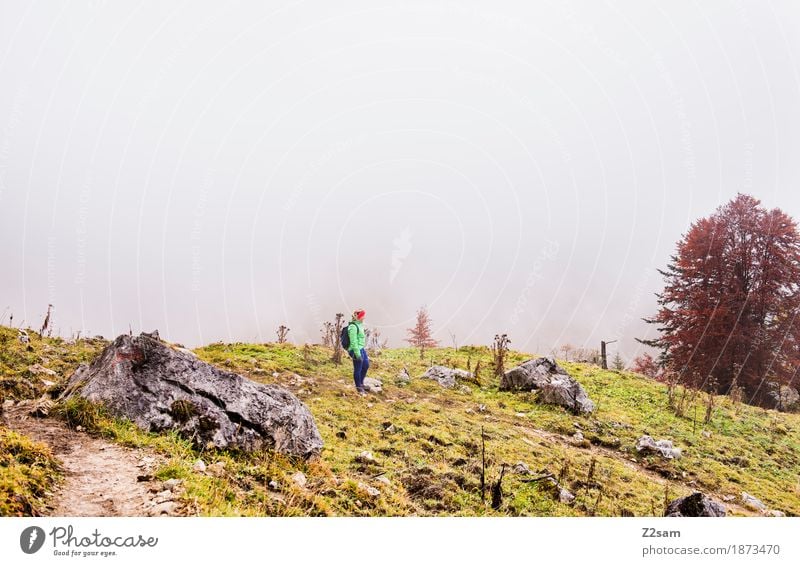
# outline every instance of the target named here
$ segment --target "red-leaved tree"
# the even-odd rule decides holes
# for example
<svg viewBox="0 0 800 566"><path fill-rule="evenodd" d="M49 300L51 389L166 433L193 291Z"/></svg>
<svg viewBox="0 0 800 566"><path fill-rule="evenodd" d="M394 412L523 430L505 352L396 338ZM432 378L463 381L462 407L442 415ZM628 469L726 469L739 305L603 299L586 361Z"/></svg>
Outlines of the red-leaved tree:
<svg viewBox="0 0 800 566"><path fill-rule="evenodd" d="M424 349L436 347L439 343L432 338L431 321L426 309L422 307L417 312L415 327L407 329L407 336L406 341L416 347L420 348L420 358L424 358Z"/></svg>
<svg viewBox="0 0 800 566"><path fill-rule="evenodd" d="M652 319L644 319L659 326L660 338L641 342L662 349L662 364L682 383L709 391L727 393L735 386L742 387L750 402L766 404L770 383L792 383L799 363L800 323L800 238L795 221L779 209L765 210L758 199L739 193L735 198L708 217L696 221L678 243L676 253L665 270L659 270L665 279L665 288L658 296L659 311Z"/></svg>
<svg viewBox="0 0 800 566"><path fill-rule="evenodd" d="M660 378L661 374L661 370L656 359L650 354L646 352L633 359L630 369L633 372L647 376L656 379Z"/></svg>

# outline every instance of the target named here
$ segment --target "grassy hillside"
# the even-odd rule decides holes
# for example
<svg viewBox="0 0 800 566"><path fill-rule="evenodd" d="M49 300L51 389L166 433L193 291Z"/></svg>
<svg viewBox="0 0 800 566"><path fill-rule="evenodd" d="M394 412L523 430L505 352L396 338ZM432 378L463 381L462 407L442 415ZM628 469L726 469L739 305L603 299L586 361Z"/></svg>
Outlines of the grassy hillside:
<svg viewBox="0 0 800 566"><path fill-rule="evenodd" d="M762 500L769 508L800 515L800 415L776 413L718 398L710 424L703 425L704 406L690 407L681 418L668 409L665 386L636 374L601 370L593 365L561 363L582 384L599 408L592 416L575 416L558 407L537 404L535 394L499 392L497 379L490 375L490 352L482 346L431 350L423 362L415 349L392 349L373 356L370 375L384 380L384 393L361 398L353 393L349 359L340 366L330 363L331 351L321 346L214 344L195 350L200 358L260 381L285 385L309 406L326 445L319 460L309 463L294 462L266 453L196 452L187 442L172 435L145 434L128 423L109 419L103 411L75 402L59 409L72 425L79 425L127 445L148 447L170 457L156 473L158 479L182 478L186 489L183 496L188 514L217 515L503 515L582 516L661 515L665 501L698 489L719 498L735 497L728 505L730 514L755 514L740 505L743 490ZM36 338L23 360L0 353L2 380L19 380L30 363L55 368L66 378L66 370L95 353L101 345L93 342L68 345L60 341ZM468 360L472 368L481 361L481 383L464 383L447 391L435 382L418 378L432 362L466 369ZM669 461L640 457L633 448L638 437L644 434L670 439L683 450L683 459ZM509 467L523 461L536 476L548 470L577 496L572 504L560 503L544 482L530 482ZM481 429L484 433L487 484L496 480L506 463L502 505L495 511L480 495ZM396 385L396 375L405 366L413 379L407 386ZM213 465L203 474L191 469L198 457ZM526 353L511 352L508 368L531 357ZM358 457L364 450L373 453L374 462ZM306 482L291 479L302 471ZM574 432L581 430L584 440L575 439ZM0 456L0 474L7 475Z"/></svg>

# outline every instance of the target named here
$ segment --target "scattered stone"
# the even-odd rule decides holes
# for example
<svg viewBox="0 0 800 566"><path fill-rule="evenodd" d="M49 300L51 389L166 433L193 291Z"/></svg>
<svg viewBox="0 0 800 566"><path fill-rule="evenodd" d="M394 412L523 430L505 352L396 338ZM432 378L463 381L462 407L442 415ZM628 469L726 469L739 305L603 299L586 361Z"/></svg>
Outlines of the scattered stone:
<svg viewBox="0 0 800 566"><path fill-rule="evenodd" d="M776 510L769 510L765 512L765 515L775 517L785 517L786 515L782 511Z"/></svg>
<svg viewBox="0 0 800 566"><path fill-rule="evenodd" d="M462 394L470 394L473 392L472 391L469 386L463 384L459 386L458 391Z"/></svg>
<svg viewBox="0 0 800 566"><path fill-rule="evenodd" d="M225 463L221 461L217 461L207 467L208 472L215 476L220 476L224 474L225 468Z"/></svg>
<svg viewBox="0 0 800 566"><path fill-rule="evenodd" d="M504 373L501 378L500 389L508 391L539 391L539 402L563 406L576 413L590 413L594 411L595 405L589 398L584 388L551 358L544 357L530 360Z"/></svg>
<svg viewBox="0 0 800 566"><path fill-rule="evenodd" d="M380 495L380 491L378 489L368 485L362 482L359 482L358 485L359 490L367 493L371 497L377 497Z"/></svg>
<svg viewBox="0 0 800 566"><path fill-rule="evenodd" d="M376 480L378 482L383 484L387 486L391 486L391 482L387 477L383 476L379 476Z"/></svg>
<svg viewBox="0 0 800 566"><path fill-rule="evenodd" d="M201 459L199 459L192 465L192 470L196 472L202 473L206 471L206 466L205 462Z"/></svg>
<svg viewBox="0 0 800 566"><path fill-rule="evenodd" d="M29 336L25 330L18 329L18 339L20 343L25 344L29 344L30 342Z"/></svg>
<svg viewBox="0 0 800 566"><path fill-rule="evenodd" d="M302 488L306 487L307 482L307 478L303 472L298 471L291 476L292 481L297 485Z"/></svg>
<svg viewBox="0 0 800 566"><path fill-rule="evenodd" d="M549 486L549 490L558 501L565 504L572 504L575 499L575 495L558 483L558 482L554 477L550 476L543 479L545 486Z"/></svg>
<svg viewBox="0 0 800 566"><path fill-rule="evenodd" d="M436 380L443 388L451 388L455 386L457 378L466 379L471 379L473 374L464 370L458 369L454 369L443 366L432 366L421 376L423 378Z"/></svg>
<svg viewBox="0 0 800 566"><path fill-rule="evenodd" d="M48 416L50 411L55 407L54 403L50 399L45 396L33 402L29 411L29 415L38 418L44 418Z"/></svg>
<svg viewBox="0 0 800 566"><path fill-rule="evenodd" d="M173 478L164 482L164 487L168 489L173 490L175 489L183 483L183 480L175 478Z"/></svg>
<svg viewBox="0 0 800 566"><path fill-rule="evenodd" d="M375 459L373 455L370 451L363 451L356 456L355 460L361 463L368 464L375 463Z"/></svg>
<svg viewBox="0 0 800 566"><path fill-rule="evenodd" d="M733 495L724 495L721 497L723 501L728 502L732 501L737 497Z"/></svg>
<svg viewBox="0 0 800 566"><path fill-rule="evenodd" d="M652 453L661 455L664 459L677 459L681 457L681 449L673 447L672 441L665 439L663 439L656 441L649 435L643 435L638 440L636 446L637 453L648 454Z"/></svg>
<svg viewBox="0 0 800 566"><path fill-rule="evenodd" d="M364 388L367 392L374 393L382 393L382 383L380 380L370 377L365 377L363 384Z"/></svg>
<svg viewBox="0 0 800 566"><path fill-rule="evenodd" d="M292 456L308 458L318 455L323 443L311 413L298 398L282 386L261 384L204 362L195 357L176 350L151 335L144 333L136 337L121 335L102 352L90 366L82 365L70 378L61 399L79 397L103 404L113 416L129 419L142 429L153 432L173 430L204 448L211 442L217 448L231 448L249 451L267 448Z"/></svg>
<svg viewBox="0 0 800 566"><path fill-rule="evenodd" d="M178 508L178 504L173 501L167 501L156 504L150 511L149 514L151 516L155 516L172 515L176 514Z"/></svg>
<svg viewBox="0 0 800 566"><path fill-rule="evenodd" d="M761 511L766 511L767 507L764 503L755 497L751 495L746 492L741 492L741 498L744 505L752 510Z"/></svg>
<svg viewBox="0 0 800 566"><path fill-rule="evenodd" d="M279 485L277 481L273 480L271 480L268 484L268 485L271 490L275 491L279 490Z"/></svg>
<svg viewBox="0 0 800 566"><path fill-rule="evenodd" d="M404 367L398 374L396 378L396 383L399 385L406 385L410 383L411 379L408 370Z"/></svg>
<svg viewBox="0 0 800 566"><path fill-rule="evenodd" d="M483 413L487 411L487 409L485 405L484 404L480 404L479 406L478 404L477 410L478 412Z"/></svg>
<svg viewBox="0 0 800 566"><path fill-rule="evenodd" d="M700 492L696 492L691 495L679 498L674 500L668 504L665 514L668 517L722 517L726 516L726 510L724 506L708 497L704 494Z"/></svg>
<svg viewBox="0 0 800 566"><path fill-rule="evenodd" d="M531 471L529 467L525 463L520 461L513 466L512 471L517 474L526 475L530 475Z"/></svg>
<svg viewBox="0 0 800 566"><path fill-rule="evenodd" d="M702 430L704 431L701 431L701 435L705 438L710 438L711 436L711 432L706 430Z"/></svg>
<svg viewBox="0 0 800 566"><path fill-rule="evenodd" d="M33 364L27 368L29 373L34 376L45 376L53 378L57 378L58 374L54 371L50 369L46 368L39 364Z"/></svg>
<svg viewBox="0 0 800 566"><path fill-rule="evenodd" d="M147 482L152 481L153 477L151 474L140 474L142 475L137 475L137 481L140 482Z"/></svg>
<svg viewBox="0 0 800 566"><path fill-rule="evenodd" d="M575 495L563 487L559 489L558 499L561 503L570 504L574 501Z"/></svg>
<svg viewBox="0 0 800 566"><path fill-rule="evenodd" d="M163 501L172 500L173 496L173 495L171 491L167 489L160 492L156 494L156 498L160 499Z"/></svg>
<svg viewBox="0 0 800 566"><path fill-rule="evenodd" d="M526 415L527 414L522 412L518 412L514 414L516 415L514 416L519 417L525 417Z"/></svg>

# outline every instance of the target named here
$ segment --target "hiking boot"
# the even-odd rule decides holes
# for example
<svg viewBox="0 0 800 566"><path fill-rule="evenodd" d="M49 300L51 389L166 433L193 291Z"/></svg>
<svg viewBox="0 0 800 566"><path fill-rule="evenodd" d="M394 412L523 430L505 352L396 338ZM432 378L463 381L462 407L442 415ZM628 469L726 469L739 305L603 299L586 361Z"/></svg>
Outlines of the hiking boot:
<svg viewBox="0 0 800 566"><path fill-rule="evenodd" d="M357 394L363 397L367 396L366 390L363 388L357 388Z"/></svg>

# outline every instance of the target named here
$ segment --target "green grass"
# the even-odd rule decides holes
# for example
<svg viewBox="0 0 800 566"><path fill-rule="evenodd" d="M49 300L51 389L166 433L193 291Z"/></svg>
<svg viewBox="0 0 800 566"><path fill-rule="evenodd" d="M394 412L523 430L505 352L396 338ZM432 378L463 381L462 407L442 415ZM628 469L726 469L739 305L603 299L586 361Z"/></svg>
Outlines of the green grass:
<svg viewBox="0 0 800 566"><path fill-rule="evenodd" d="M40 514L48 491L52 489L59 476L58 467L48 447L0 426L0 516L31 516Z"/></svg>
<svg viewBox="0 0 800 566"><path fill-rule="evenodd" d="M51 338L43 337L31 330L27 330L30 340L29 344L20 343L18 339L18 331L13 328L0 326L0 402L5 399L20 399L38 397L48 389L42 378L56 382L55 391L63 383L63 379L67 377L82 363L90 363L94 358L108 343L103 339L84 339L69 341L59 338ZM34 374L28 369L36 364L57 373L56 377L40 376Z"/></svg>
<svg viewBox="0 0 800 566"><path fill-rule="evenodd" d="M383 379L384 393L363 398L354 394L349 360L333 365L330 348L284 344L215 344L194 350L200 358L258 381L283 385L305 402L314 416L325 444L320 458L312 462L294 461L272 453L200 452L175 434L150 434L90 406L63 406L60 410L67 420L123 444L163 453L167 462L155 472L158 479L181 478L187 488L183 498L190 515L321 515L376 516L412 515L649 516L662 514L666 500L700 490L719 498L749 493L788 515L800 515L800 415L777 413L719 398L710 423L703 424L704 406L700 398L680 417L668 408L665 385L629 372L605 371L589 364L561 363L585 388L599 409L592 415L576 416L559 407L538 404L535 394L499 392L497 379L490 374L491 354L486 347L442 348L427 352L424 361L413 348L390 349L371 357L370 375ZM432 362L472 370L481 361L480 383L463 383L450 391L419 377ZM572 505L560 503L543 483L530 483L507 468L524 461L534 473L552 472L577 496ZM683 450L683 458L671 461L640 457L633 447L641 434L670 439ZM481 429L485 437L487 485L498 478L503 463L507 465L502 506L496 511L480 497ZM394 378L404 366L413 378L409 385L398 385ZM507 368L533 356L524 353L510 352ZM207 473L194 472L192 466L198 458L215 467ZM356 458L364 449L373 453L376 462L362 463ZM308 478L305 487L298 486L290 477L300 470ZM570 438L579 429L587 440L578 446ZM729 505L729 514L749 514L743 507ZM377 488L379 495L369 495L366 487ZM70 354L73 361L85 353Z"/></svg>

